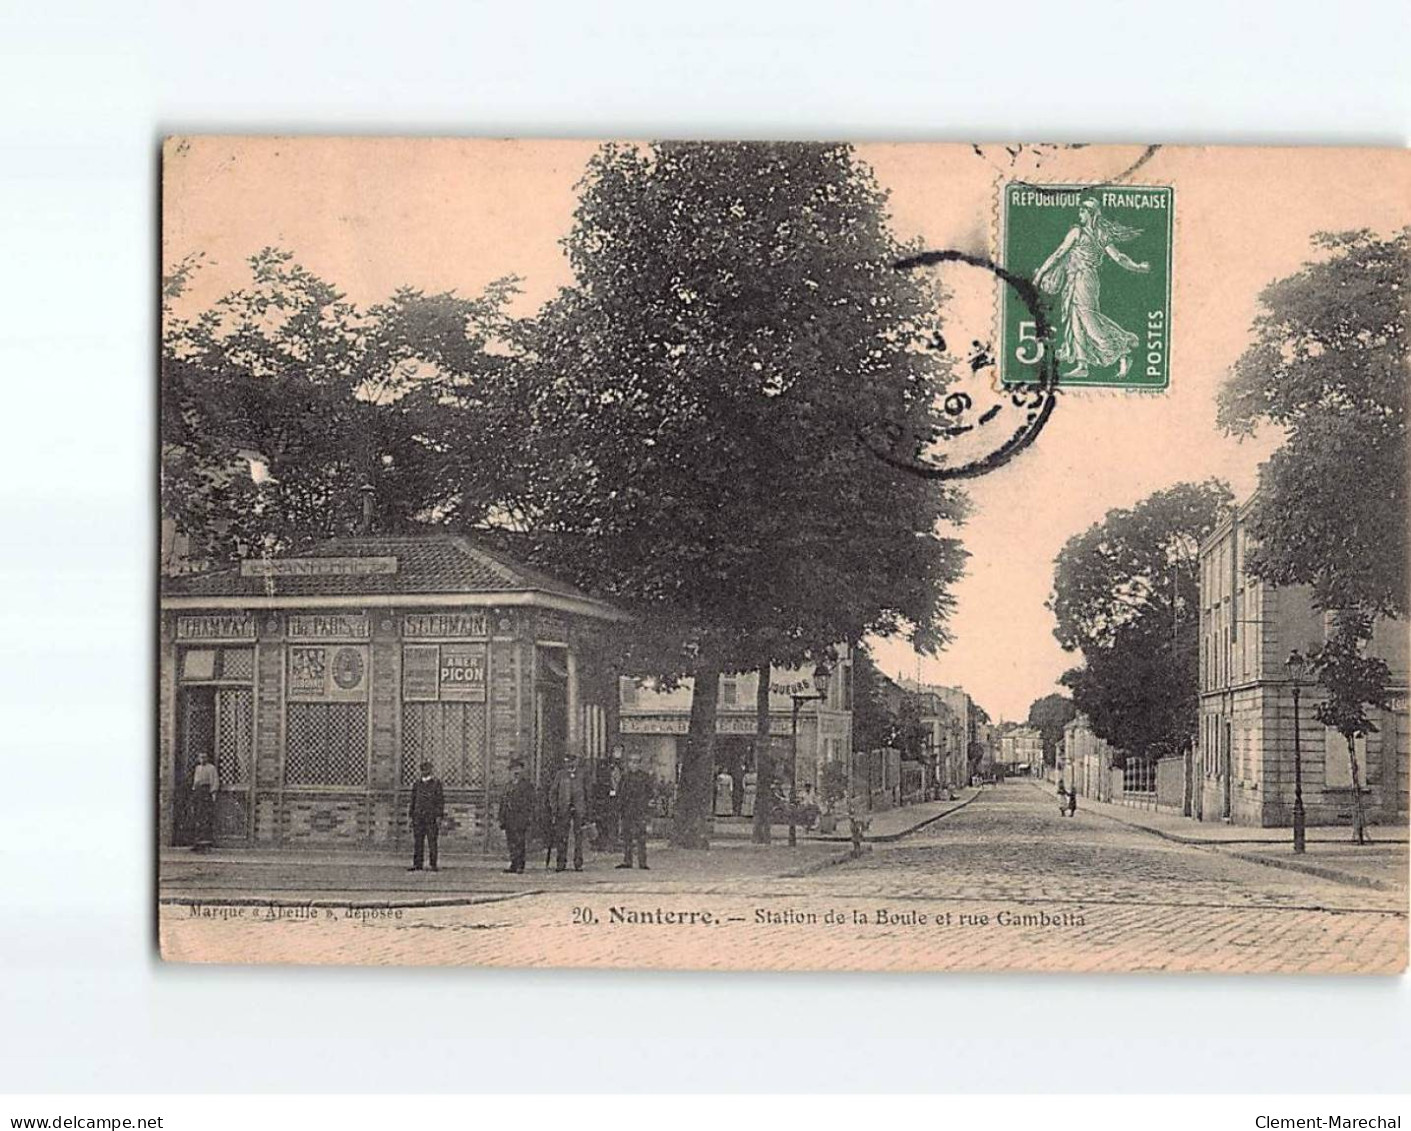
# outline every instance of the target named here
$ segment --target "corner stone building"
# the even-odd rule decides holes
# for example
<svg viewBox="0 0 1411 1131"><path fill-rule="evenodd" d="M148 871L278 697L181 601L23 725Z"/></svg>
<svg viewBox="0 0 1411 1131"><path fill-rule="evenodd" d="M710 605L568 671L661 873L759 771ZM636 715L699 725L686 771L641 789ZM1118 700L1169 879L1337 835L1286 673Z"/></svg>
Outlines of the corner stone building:
<svg viewBox="0 0 1411 1131"><path fill-rule="evenodd" d="M189 844L189 782L198 753L212 753L221 781L217 807L218 843L259 847L393 849L409 843L408 792L423 760L432 762L446 789L447 816L442 843L450 851L492 846L502 835L492 818L514 757L522 758L541 784L568 749L591 761L605 754L616 725L616 674L603 659L602 634L608 623L625 619L618 611L559 581L458 536L433 534L408 537L371 536L334 540L295 556L247 560L237 569L164 578L160 601L159 844Z"/></svg>
<svg viewBox="0 0 1411 1131"><path fill-rule="evenodd" d="M1246 575L1245 564L1254 542L1247 524L1249 501L1227 516L1200 548L1200 715L1192 814L1202 820L1266 827L1291 825L1294 795L1294 700L1285 662L1292 649L1306 652L1326 641L1329 625L1326 617L1312 608L1307 586L1272 587ZM1356 743L1368 820L1404 830L1408 815L1407 624L1393 620L1379 620L1367 651L1386 660L1393 675L1389 710L1368 709L1377 730ZM1352 821L1354 804L1346 739L1317 721L1314 711L1323 691L1314 681L1301 685L1298 733L1308 825L1346 825Z"/></svg>

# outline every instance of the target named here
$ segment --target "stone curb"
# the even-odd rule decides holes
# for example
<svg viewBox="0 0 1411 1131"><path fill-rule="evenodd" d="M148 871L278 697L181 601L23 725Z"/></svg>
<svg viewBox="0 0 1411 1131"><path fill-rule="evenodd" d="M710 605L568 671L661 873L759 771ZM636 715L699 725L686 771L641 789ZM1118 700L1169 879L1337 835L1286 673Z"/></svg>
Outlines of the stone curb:
<svg viewBox="0 0 1411 1131"><path fill-rule="evenodd" d="M502 902L523 898L556 893L554 888L537 887L514 891L469 893L463 895L427 896L423 897L313 898L265 897L216 893L209 897L190 895L160 896L157 901L160 906L223 906L340 909L346 908L380 910L472 906ZM848 851L834 853L791 870L751 879L783 879L802 878L841 864L852 858L852 852ZM716 877L711 879L727 879L731 877Z"/></svg>
<svg viewBox="0 0 1411 1131"><path fill-rule="evenodd" d="M1376 879L1322 865L1276 857L1265 857L1250 853L1235 851L1224 851L1227 856L1244 861L1311 875L1330 881L1382 891L1392 892L1404 890L1399 887Z"/></svg>
<svg viewBox="0 0 1411 1131"><path fill-rule="evenodd" d="M1140 829L1176 843L1205 847L1220 847L1226 845L1272 845L1284 842L1257 838L1215 838L1188 836L1162 830L1088 807L1086 811L1095 815L1107 817L1134 828ZM1348 837L1334 838L1314 835L1309 835L1308 843L1333 844L1350 844ZM1374 842L1381 845L1405 845L1409 843L1406 837L1390 837L1381 835ZM1057 800L1057 794L1042 785L1033 782L1035 788ZM1121 809L1126 808L1110 802L1097 802L1087 799L1090 804L1099 804ZM1370 826L1384 832L1385 828L1381 826ZM1143 812L1149 810L1128 810L1134 812Z"/></svg>
<svg viewBox="0 0 1411 1131"><path fill-rule="evenodd" d="M864 836L864 842L881 843L889 843L894 842L932 824L937 821L961 810L979 798L981 792L977 790L968 798L902 831L874 836Z"/></svg>
<svg viewBox="0 0 1411 1131"><path fill-rule="evenodd" d="M1400 891L1400 887L1357 874L1326 866L1278 858L1271 858L1227 848L1227 844L1278 844L1271 841L1221 841L1183 836L1124 819L1115 815L1088 808L1088 813L1173 843L1218 851L1234 859L1311 875L1331 882L1383 891ZM1380 843L1405 843L1396 841L1384 841Z"/></svg>
<svg viewBox="0 0 1411 1131"><path fill-rule="evenodd" d="M967 806L979 797L981 793L977 791L968 798L958 801L949 808L922 819L915 824L897 832L872 835L864 833L863 842L868 843L890 843L901 839ZM833 835L824 836L817 835L807 838L816 842L833 843L851 843L851 836Z"/></svg>

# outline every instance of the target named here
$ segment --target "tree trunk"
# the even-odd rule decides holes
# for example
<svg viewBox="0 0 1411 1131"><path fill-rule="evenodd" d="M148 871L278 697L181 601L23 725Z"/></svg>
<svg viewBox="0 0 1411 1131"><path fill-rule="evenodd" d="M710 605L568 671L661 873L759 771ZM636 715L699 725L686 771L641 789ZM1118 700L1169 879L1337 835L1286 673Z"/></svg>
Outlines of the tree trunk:
<svg viewBox="0 0 1411 1131"><path fill-rule="evenodd" d="M1354 798L1354 842L1360 845L1367 843L1365 812L1361 786L1359 765L1355 750L1355 737L1347 737L1350 766L1350 773Z"/></svg>
<svg viewBox="0 0 1411 1131"><path fill-rule="evenodd" d="M721 667L718 660L703 656L697 663L694 674L689 731L678 784L676 815L671 842L678 847L693 849L709 848L709 821L715 776L714 743Z"/></svg>
<svg viewBox="0 0 1411 1131"><path fill-rule="evenodd" d="M769 844L771 839L773 767L771 739L771 727L769 690L772 670L770 662L766 661L758 668L758 686L756 700L756 732L754 742L756 770L756 789L754 807L752 841L759 844Z"/></svg>

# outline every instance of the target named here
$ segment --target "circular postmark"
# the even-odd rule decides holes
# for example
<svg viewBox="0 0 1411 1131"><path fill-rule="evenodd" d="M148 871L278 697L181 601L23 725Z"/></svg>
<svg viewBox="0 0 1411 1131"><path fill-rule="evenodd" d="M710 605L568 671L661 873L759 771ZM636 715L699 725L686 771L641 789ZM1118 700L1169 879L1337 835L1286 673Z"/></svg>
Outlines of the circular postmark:
<svg viewBox="0 0 1411 1131"><path fill-rule="evenodd" d="M1035 340L1047 343L1052 333L1038 289L1030 280L1007 271L985 257L957 250L920 252L893 265L899 271L941 268L963 276L946 280L951 297L946 324L924 347L943 355L947 373L930 421L922 431L891 424L862 437L874 456L920 477L936 480L975 478L1003 466L1034 441L1051 415L1056 401L1057 369L1051 349L1043 350L1032 383L1001 385L990 339L993 333L993 290L996 279L1014 291L1032 316Z"/></svg>

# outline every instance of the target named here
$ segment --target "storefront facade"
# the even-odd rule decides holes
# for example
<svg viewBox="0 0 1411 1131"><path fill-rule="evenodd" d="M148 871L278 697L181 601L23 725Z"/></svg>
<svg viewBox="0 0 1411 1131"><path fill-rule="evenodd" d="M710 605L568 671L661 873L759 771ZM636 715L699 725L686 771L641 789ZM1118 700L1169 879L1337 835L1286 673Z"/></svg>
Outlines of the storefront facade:
<svg viewBox="0 0 1411 1131"><path fill-rule="evenodd" d="M609 606L462 537L429 535L340 539L295 556L246 561L239 569L169 578L161 596L159 770L160 844L177 845L190 842L189 781L198 754L211 754L220 777L216 817L218 844L297 848L393 849L408 842L408 794L422 761L430 761L445 787L447 814L441 841L451 851L492 846L501 836L492 818L515 758L524 759L535 782L543 782L569 749L590 760L606 755L616 724L616 679L601 644L605 625L625 618Z"/></svg>
<svg viewBox="0 0 1411 1131"><path fill-rule="evenodd" d="M771 753L776 765L787 766L793 752L794 694L801 695L797 722L797 789L818 788L823 766L830 762L847 763L852 745L852 660L847 648L838 644L825 698L814 698L813 666L774 671L769 686ZM643 764L659 781L676 782L689 730L693 683L689 678L670 691L661 690L650 681L623 678L619 688L619 725L626 752L640 754ZM757 673L726 674L720 678L716 719L716 762L719 767L733 769L737 776L748 774L751 796L755 777L754 745L757 728L756 701ZM751 800L743 802L746 813L753 809Z"/></svg>

